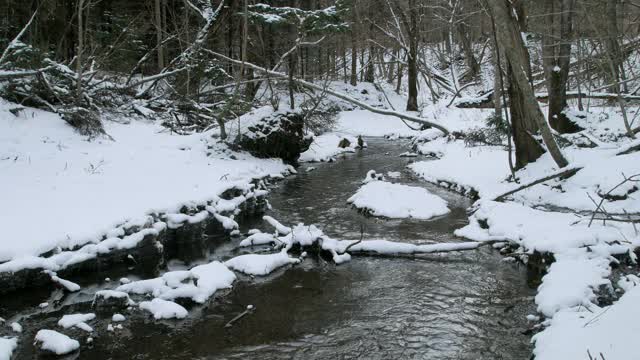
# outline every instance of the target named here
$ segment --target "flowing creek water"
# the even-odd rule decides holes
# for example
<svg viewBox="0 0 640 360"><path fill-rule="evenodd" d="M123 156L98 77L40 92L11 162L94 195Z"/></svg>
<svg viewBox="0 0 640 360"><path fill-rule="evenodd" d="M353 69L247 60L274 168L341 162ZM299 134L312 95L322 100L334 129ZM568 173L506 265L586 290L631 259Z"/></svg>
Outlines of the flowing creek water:
<svg viewBox="0 0 640 360"><path fill-rule="evenodd" d="M139 310L128 316L121 331L105 332L109 318L93 320L94 342L67 358L106 359L221 359L225 358L384 359L406 358L429 359L528 359L531 353L530 336L522 333L528 328L525 315L534 311L532 297L536 291L528 286L526 267L504 262L497 251L485 248L474 251L415 257L377 257L355 256L351 262L337 266L314 256L308 257L300 265L279 270L264 278L239 277L232 290L220 294L206 306L191 307L189 316L185 320L155 321ZM342 239L359 239L362 225L365 239L382 238L394 241L417 243L462 241L451 234L466 223L469 200L415 178L404 168L413 159L397 157L408 148L406 142L368 139L369 149L342 156L337 162L302 165L299 174L275 185L268 198L273 208L268 214L288 225L302 222L319 226L331 237ZM380 219L361 215L346 203L370 168L379 172L400 171L402 176L392 181L427 188L448 201L452 213L429 221ZM37 330L45 327L56 329L56 322L65 313L90 312L91 294L97 289L111 286L103 280L107 275L114 279L125 275L133 279L155 276L152 270L134 272L124 269L112 269L81 280L83 291L69 295L37 291L3 300L0 309L6 311L37 307L40 302L58 300L56 311L33 311L20 319L25 330L15 358L34 358L35 351L30 341ZM168 263L168 269L180 269L215 259L224 260L256 249L237 249L238 239L202 234L204 240L176 251L176 258ZM272 231L263 221L255 219L241 223L242 232L254 227ZM247 305L254 305L255 311L226 328L227 322L244 311ZM76 338L82 342L88 335L78 330ZM304 171L309 165L317 168L311 172Z"/></svg>

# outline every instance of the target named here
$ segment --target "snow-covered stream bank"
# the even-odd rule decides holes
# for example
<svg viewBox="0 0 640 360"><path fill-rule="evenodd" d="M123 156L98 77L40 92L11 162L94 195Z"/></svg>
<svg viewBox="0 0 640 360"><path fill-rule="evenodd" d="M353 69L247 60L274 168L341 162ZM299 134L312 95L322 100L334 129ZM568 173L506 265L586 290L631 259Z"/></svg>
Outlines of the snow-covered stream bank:
<svg viewBox="0 0 640 360"><path fill-rule="evenodd" d="M64 314L93 312L90 306L95 291L106 288L115 289L120 285L120 278L125 277L132 281L159 276L154 269L129 273L126 268L112 273L107 271L79 282L84 288L56 303L59 295L40 294L24 301L34 308L46 301L52 305L20 321L24 330L16 354L20 357L29 357L33 349L30 344L37 329L46 327L63 332L81 341L80 356L91 358L118 357L142 354L148 358L240 357L287 358L294 356L317 358L357 352L364 356L450 358L526 358L530 354L529 336L520 334L529 327L524 316L530 313L534 292L527 287L525 269L510 263L504 263L496 252L486 249L465 253L396 259L360 257L338 267L314 257L308 257L299 264L276 272L265 278L251 278L240 275L230 291L220 291L205 306L184 304L190 312L184 320L153 320L147 311L133 308L122 313L126 318L125 322L112 323L112 313L101 314L87 323L95 329L91 335L77 328L63 329L56 324ZM308 173L301 167L298 174L279 183L268 196L274 210L268 214L288 225L301 222L318 224L326 234L339 239L360 239L360 224L364 225L366 237L420 244L427 242L461 242L451 235L454 230L466 224L468 200L415 179L404 169L409 159L397 157L406 150L407 143L367 139L370 147L333 163L311 164L317 169ZM360 187L364 173L373 168L385 173L400 172L400 178L393 181L415 186L425 186L448 202L450 214L431 221L406 219L386 220L362 216L345 201ZM269 252L270 246L239 248L240 239L193 237L192 241L181 244L175 259L168 263L168 270L179 271L214 260L224 261L242 254ZM239 221L243 234L253 227L272 232L270 225L257 218ZM227 323L245 310L248 305L254 305L254 311L225 330ZM88 336L94 338L91 345L83 343ZM106 331L111 322L115 330Z"/></svg>
<svg viewBox="0 0 640 360"><path fill-rule="evenodd" d="M385 357L476 358L527 358L531 351L540 359L582 358L586 352L623 357L634 351L626 335L638 333L633 306L640 294L634 250L640 241L631 223L594 221L583 212L593 210L592 198L610 197L604 207L613 214L638 211L638 188L632 182L616 188L615 192L604 194L621 181L621 171L629 176L640 172L638 153L620 151L637 144L611 134L620 133L620 120L609 108L610 116L587 116L584 134L569 136L564 152L578 171L572 178L559 180L557 178L498 201L491 200L517 185L505 180L509 175L506 147L442 137L438 130L412 131L395 118L374 116L360 110L340 112L333 131L318 136L301 158L303 165L297 173L275 188L270 200L275 205L265 220L255 216L255 207L266 208L267 186L260 180L296 173L293 169L273 160L261 160L233 151L211 139L215 132L177 137L147 120L129 124L107 123L107 131L115 138L86 143L51 114L22 112L17 117L2 108L0 194L12 204L0 210L2 224L13 238L0 250L0 278L9 290L26 284L48 286L0 301L0 314L8 325L0 331L0 351L29 357L34 351L30 344L36 338L39 347L75 351L100 359L105 353L116 357L130 356L130 348L142 357L246 356L258 350L261 357L276 358L292 353L320 357L355 352ZM452 129L469 133L482 126L486 111L427 106L422 115L442 119ZM489 248L453 255L406 256L417 252L475 249L496 241L510 242L509 258L504 259ZM517 173L521 184L557 170L546 155ZM355 148L357 136L414 137L414 157L401 157L410 147L409 142L365 138L370 147L363 150ZM540 278L528 278L516 259L545 270L554 261L536 292L526 286L540 284ZM270 106L254 110L236 123L245 127L263 114L272 114ZM184 338L193 331L220 339L194 349L192 342L205 343L204 339ZM359 252L405 255L404 259L350 257ZM123 303L108 312L90 304L112 298ZM366 184L361 183L365 174L374 169L387 180ZM294 247L303 244L310 253L323 248L326 258L303 255ZM67 326L62 315L85 320ZM346 203L381 217L365 217ZM351 248L351 255L343 252L361 236L366 241ZM540 331L531 350L528 334ZM347 137L350 144L342 149L336 143ZM145 344L163 343L158 349L148 349ZM575 144L597 144L592 149ZM374 335L362 341L363 333Z"/></svg>

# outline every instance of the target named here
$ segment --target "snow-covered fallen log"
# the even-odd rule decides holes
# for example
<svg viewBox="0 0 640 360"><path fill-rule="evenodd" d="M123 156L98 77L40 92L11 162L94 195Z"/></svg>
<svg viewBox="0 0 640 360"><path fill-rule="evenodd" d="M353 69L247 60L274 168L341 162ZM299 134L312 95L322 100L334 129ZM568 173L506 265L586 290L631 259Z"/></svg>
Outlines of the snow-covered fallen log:
<svg viewBox="0 0 640 360"><path fill-rule="evenodd" d="M393 255L402 255L443 253L460 251L475 250L484 246L489 246L494 244L499 241L491 241L479 242L473 241L469 242L451 243L417 244L393 242L385 240L365 240L351 247L348 251L353 254L361 253L366 254Z"/></svg>

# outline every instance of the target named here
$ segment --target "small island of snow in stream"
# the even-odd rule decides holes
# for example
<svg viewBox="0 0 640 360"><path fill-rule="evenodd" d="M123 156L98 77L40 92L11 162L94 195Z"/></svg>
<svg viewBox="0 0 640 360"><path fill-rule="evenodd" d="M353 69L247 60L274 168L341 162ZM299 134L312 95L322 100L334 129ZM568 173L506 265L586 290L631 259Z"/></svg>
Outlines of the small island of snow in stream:
<svg viewBox="0 0 640 360"><path fill-rule="evenodd" d="M428 219L438 216L444 215L450 212L446 201L423 188L391 183L379 179L375 172L370 171L367 175L364 185L351 197L348 200L353 206L370 215L391 218L405 218Z"/></svg>

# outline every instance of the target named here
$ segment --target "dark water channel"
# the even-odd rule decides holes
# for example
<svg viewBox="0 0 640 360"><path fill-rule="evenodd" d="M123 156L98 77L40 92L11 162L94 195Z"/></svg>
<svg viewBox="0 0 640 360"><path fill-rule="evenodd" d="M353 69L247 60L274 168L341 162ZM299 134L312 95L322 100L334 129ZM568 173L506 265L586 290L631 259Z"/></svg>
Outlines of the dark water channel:
<svg viewBox="0 0 640 360"><path fill-rule="evenodd" d="M91 323L96 329L92 346L82 344L81 351L69 357L85 359L287 359L529 359L530 353L529 336L521 334L527 327L525 315L533 311L532 299L534 291L527 286L526 269L516 264L503 262L496 250L486 249L476 251L410 258L354 257L351 262L338 266L311 256L298 266L277 271L266 278L241 278L232 289L204 306L191 307L188 319L176 321L153 321L140 311L130 313L122 331L106 332L109 318L100 318ZM268 198L274 209L269 214L286 224L301 222L316 224L333 238L358 239L363 224L366 237L417 243L462 241L451 234L466 223L465 209L470 205L469 200L413 178L404 168L411 159L396 156L407 149L404 142L369 139L369 149L345 156L335 163L313 164L315 171L305 173L306 164L301 167L298 175L276 185ZM364 217L349 207L345 202L358 188L363 177L370 168L379 172L400 171L402 176L394 181L428 188L447 200L452 211L449 215L431 221L387 220ZM90 311L90 293L97 287L110 287L103 282L96 283L96 278L85 282L83 292L61 300L59 310L32 314L20 322L25 328L16 358L32 358L36 356L30 342L36 330L46 327L60 330L54 324L65 313ZM238 240L211 239L207 248L183 249L177 260L169 263L169 268L178 269L214 259L225 259L247 251L234 248ZM227 329L224 325L250 305L257 309ZM40 298L14 301L37 304L48 299L41 293ZM270 229L257 220L242 227ZM126 275L134 279L146 274L111 273L111 278ZM83 340L89 335L78 330L76 339Z"/></svg>

